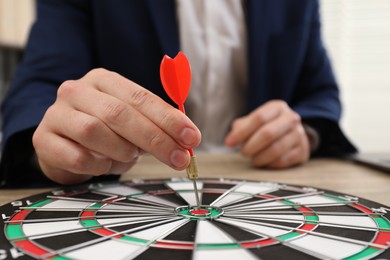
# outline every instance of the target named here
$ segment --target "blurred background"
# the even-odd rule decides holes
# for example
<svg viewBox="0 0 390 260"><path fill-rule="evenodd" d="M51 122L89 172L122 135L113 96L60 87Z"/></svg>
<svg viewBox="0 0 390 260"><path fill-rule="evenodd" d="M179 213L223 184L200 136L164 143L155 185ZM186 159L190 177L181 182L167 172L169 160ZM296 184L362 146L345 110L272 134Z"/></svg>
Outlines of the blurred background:
<svg viewBox="0 0 390 260"><path fill-rule="evenodd" d="M344 111L342 119L342 127L351 140L357 145L362 152L390 152L390 0L320 0L323 38L333 65L334 70L340 86ZM0 98L2 99L14 72L15 67L21 58L29 29L34 19L34 0L0 0Z"/></svg>

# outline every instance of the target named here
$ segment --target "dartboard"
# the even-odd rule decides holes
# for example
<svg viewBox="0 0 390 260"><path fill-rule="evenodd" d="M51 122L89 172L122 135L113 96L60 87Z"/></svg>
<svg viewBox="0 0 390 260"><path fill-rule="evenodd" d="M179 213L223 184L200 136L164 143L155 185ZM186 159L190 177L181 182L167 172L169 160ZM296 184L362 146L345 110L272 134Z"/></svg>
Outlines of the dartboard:
<svg viewBox="0 0 390 260"><path fill-rule="evenodd" d="M158 180L135 180L124 182L102 183L54 191L29 197L19 201L15 201L0 207L2 231L0 238L0 259L197 259L202 260L210 259L390 259L390 212L386 207L373 202L330 191L278 183L224 179L199 179L197 182L201 205L196 204L192 180L178 178Z"/></svg>

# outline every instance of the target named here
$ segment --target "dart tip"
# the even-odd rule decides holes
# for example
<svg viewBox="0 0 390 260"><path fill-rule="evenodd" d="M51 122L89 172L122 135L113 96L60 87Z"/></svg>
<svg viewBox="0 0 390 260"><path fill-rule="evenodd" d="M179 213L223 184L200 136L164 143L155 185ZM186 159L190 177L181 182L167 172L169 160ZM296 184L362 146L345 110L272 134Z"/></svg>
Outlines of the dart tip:
<svg viewBox="0 0 390 260"><path fill-rule="evenodd" d="M201 207L200 203L199 194L196 181L194 178L193 183L194 189L197 206L197 209L200 209L200 205Z"/></svg>

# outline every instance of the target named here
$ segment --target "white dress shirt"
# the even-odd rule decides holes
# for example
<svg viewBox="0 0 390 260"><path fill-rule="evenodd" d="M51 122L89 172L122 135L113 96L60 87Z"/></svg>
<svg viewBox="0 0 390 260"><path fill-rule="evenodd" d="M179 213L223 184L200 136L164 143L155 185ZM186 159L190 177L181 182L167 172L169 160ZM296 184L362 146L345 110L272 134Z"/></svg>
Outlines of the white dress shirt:
<svg viewBox="0 0 390 260"><path fill-rule="evenodd" d="M202 142L198 149L210 152L223 151L227 149L224 145L224 139L230 128L232 120L243 115L246 105L247 65L246 34L245 17L241 0L177 0L177 15L179 23L179 29L181 50L185 53L190 62L192 71L192 80L190 92L185 104L186 113L202 132Z"/></svg>

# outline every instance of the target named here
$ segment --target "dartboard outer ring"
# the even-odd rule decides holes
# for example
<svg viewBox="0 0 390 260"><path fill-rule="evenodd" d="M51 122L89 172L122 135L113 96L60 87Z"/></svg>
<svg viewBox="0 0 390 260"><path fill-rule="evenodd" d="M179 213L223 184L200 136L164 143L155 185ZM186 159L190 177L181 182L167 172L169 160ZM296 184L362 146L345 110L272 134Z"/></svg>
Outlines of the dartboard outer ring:
<svg viewBox="0 0 390 260"><path fill-rule="evenodd" d="M187 259L299 259L390 259L390 210L385 206L371 201L332 191L300 186L269 182L231 179L201 179L197 181L202 206L197 208L192 182L184 178L152 180L134 180L122 182L99 183L57 190L32 196L1 206L0 259Z"/></svg>

